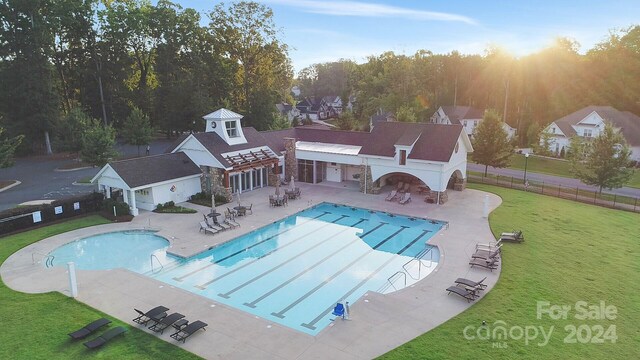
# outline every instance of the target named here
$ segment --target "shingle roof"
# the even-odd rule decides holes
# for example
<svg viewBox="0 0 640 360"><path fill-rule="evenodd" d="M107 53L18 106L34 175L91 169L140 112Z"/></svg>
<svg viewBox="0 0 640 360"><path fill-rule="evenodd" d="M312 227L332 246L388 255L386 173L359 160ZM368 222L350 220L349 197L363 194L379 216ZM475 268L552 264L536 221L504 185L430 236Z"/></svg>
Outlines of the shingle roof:
<svg viewBox="0 0 640 360"><path fill-rule="evenodd" d="M428 124L424 123L381 123L376 126L370 134L370 138L366 141L359 154L392 157L395 155L395 145L402 139L408 139L407 134L415 134L419 135L408 158L413 159L447 162L450 158L460 135L463 130L462 126L458 125Z"/></svg>
<svg viewBox="0 0 640 360"><path fill-rule="evenodd" d="M187 155L181 152L164 154L111 162L109 164L130 188L134 188L192 175L196 175L201 173L200 169Z"/></svg>
<svg viewBox="0 0 640 360"><path fill-rule="evenodd" d="M554 122L568 138L577 134L572 125L576 125L594 111L605 121L620 129L627 142L632 146L636 146L640 145L640 117L628 111L620 111L610 106L588 106L554 121Z"/></svg>
<svg viewBox="0 0 640 360"><path fill-rule="evenodd" d="M461 121L467 119L482 119L484 114L484 110L475 108L470 106L442 106L443 111L448 117L452 124L460 124Z"/></svg>
<svg viewBox="0 0 640 360"><path fill-rule="evenodd" d="M202 117L205 119L236 119L241 118L244 116L223 108L220 109L204 116Z"/></svg>
<svg viewBox="0 0 640 360"><path fill-rule="evenodd" d="M192 134L224 167L229 167L232 165L220 154L265 146L269 146L273 151L277 152L277 150L271 147L276 145L252 127L243 127L242 129L247 143L232 145L227 144L216 132L206 132Z"/></svg>
<svg viewBox="0 0 640 360"><path fill-rule="evenodd" d="M390 112L383 112L381 113L372 115L371 118L371 122L375 124L379 123L380 122L387 122L387 119L390 118L395 118L394 114Z"/></svg>

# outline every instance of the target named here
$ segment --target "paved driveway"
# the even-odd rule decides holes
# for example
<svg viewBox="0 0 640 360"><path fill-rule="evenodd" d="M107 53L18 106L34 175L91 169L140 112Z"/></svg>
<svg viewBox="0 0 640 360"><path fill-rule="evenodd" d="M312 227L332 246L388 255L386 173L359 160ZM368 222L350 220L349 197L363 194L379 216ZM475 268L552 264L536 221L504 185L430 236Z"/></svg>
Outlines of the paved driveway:
<svg viewBox="0 0 640 360"><path fill-rule="evenodd" d="M0 211L14 207L21 203L34 200L42 200L59 199L92 192L95 187L86 185L76 185L72 183L87 177L92 177L98 172L100 168L92 168L69 171L57 171L55 170L74 161L70 159L54 159L44 156L17 159L13 167L0 170L0 180L20 180L21 184L0 193ZM174 140L163 140L155 140L151 145L151 154L161 154ZM129 145L119 144L116 149L126 157L137 156L137 147ZM145 149L141 147L143 156Z"/></svg>

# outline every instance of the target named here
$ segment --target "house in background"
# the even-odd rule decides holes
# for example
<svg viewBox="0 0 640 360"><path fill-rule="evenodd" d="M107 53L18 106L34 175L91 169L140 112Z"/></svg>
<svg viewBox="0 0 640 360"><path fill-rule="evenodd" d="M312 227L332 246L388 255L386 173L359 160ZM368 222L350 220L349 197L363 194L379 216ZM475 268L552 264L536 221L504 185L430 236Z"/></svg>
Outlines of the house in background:
<svg viewBox="0 0 640 360"><path fill-rule="evenodd" d="M369 120L369 128L372 132L374 128L377 124L381 123L390 122L394 122L397 120L394 114L390 112L380 109L375 113L377 114L372 115Z"/></svg>
<svg viewBox="0 0 640 360"><path fill-rule="evenodd" d="M337 131L314 127L297 127L280 130L259 132L251 127L241 127L241 115L223 108L204 116L207 130L201 133L185 134L174 143L165 154L111 162L103 167L92 180L107 197L122 191L124 201L129 205L132 214L137 215L139 210L154 210L157 204L172 201L179 203L202 191L223 195L229 199L235 194L275 185L279 179L295 177L296 181L314 184L325 182L354 182L364 194L377 194L383 186L395 184L400 181L428 189L430 201L441 204L447 201L447 189L463 190L466 182L467 153L474 151L462 126L417 123L379 122L371 132Z"/></svg>
<svg viewBox="0 0 640 360"><path fill-rule="evenodd" d="M331 108L335 110L335 114L338 116L342 113L343 107L342 101L340 97L341 96L330 95L332 96L327 96L323 97L324 102Z"/></svg>
<svg viewBox="0 0 640 360"><path fill-rule="evenodd" d="M275 105L276 109L280 115L285 117L291 122L295 119L300 117L300 112L297 108L290 104L283 102Z"/></svg>
<svg viewBox="0 0 640 360"><path fill-rule="evenodd" d="M558 155L563 152L567 151L570 145L570 138L576 136L587 138L598 137L603 130L606 123L610 124L623 135L632 152L631 158L636 161L640 161L640 117L628 111L620 111L610 106L589 106L554 121L546 127L543 131L550 135L551 140L549 144L549 150Z"/></svg>
<svg viewBox="0 0 640 360"><path fill-rule="evenodd" d="M312 120L324 120L338 116L337 110L332 107L324 98L317 98L312 96L310 97L305 97L303 100L296 104L296 107L299 111L302 119L308 118Z"/></svg>
<svg viewBox="0 0 640 360"><path fill-rule="evenodd" d="M469 137L472 137L475 129L483 118L485 109L479 109L469 106L440 106L431 118L431 122L437 124L445 124L449 125L453 124L458 125L462 125ZM509 139L515 138L516 134L516 129L503 122L503 128L507 134Z"/></svg>

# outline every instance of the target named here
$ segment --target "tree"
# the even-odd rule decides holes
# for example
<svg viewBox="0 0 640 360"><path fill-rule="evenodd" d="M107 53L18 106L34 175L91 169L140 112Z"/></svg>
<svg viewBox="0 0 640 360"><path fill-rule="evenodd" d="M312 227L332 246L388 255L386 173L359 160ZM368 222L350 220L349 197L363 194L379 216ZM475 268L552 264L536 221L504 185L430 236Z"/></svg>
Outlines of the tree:
<svg viewBox="0 0 640 360"><path fill-rule="evenodd" d="M126 143L132 145L136 145L137 147L138 156L140 156L140 145L148 145L151 141L153 130L150 124L150 121L148 116L142 112L142 110L134 106L130 114L127 118L124 125L122 135Z"/></svg>
<svg viewBox="0 0 640 360"><path fill-rule="evenodd" d="M12 166L14 164L13 160L13 156L16 149L20 144L25 136L20 135L13 138L7 139L0 139L0 168L4 168ZM0 126L0 137L5 130Z"/></svg>
<svg viewBox="0 0 640 360"><path fill-rule="evenodd" d="M417 116L414 107L405 104L405 105L400 106L397 111L396 114L397 121L402 122L410 122L414 123L417 122Z"/></svg>
<svg viewBox="0 0 640 360"><path fill-rule="evenodd" d="M103 127L98 120L92 119L88 129L83 136L82 141L81 157L84 162L94 166L102 166L104 165L117 155L117 153L114 148L115 142L115 135L116 133L112 126Z"/></svg>
<svg viewBox="0 0 640 360"><path fill-rule="evenodd" d="M348 130L346 131L354 130L357 125L357 122L352 112L348 111L343 111L339 118L338 119L335 123L337 129L342 130Z"/></svg>
<svg viewBox="0 0 640 360"><path fill-rule="evenodd" d="M485 165L485 177L489 166L497 168L502 168L509 165L509 160L513 152L513 145L509 140L508 135L502 126L503 122L500 119L500 115L494 109L490 109L485 112L483 119L476 128L473 137L473 145L474 151L472 154L472 160L476 163Z"/></svg>
<svg viewBox="0 0 640 360"><path fill-rule="evenodd" d="M240 92L235 94L235 106L245 113L245 122L259 129L267 128L271 122L269 118L272 113L273 104L291 89L292 70L287 46L280 41L277 36L278 30L274 23L272 10L265 5L250 1L235 2L227 8L223 3L219 4L208 14L211 20L209 28L221 52L240 65L237 72L236 77L241 83Z"/></svg>
<svg viewBox="0 0 640 360"><path fill-rule="evenodd" d="M623 136L609 124L606 124L601 134L589 141L585 141L580 151L571 150L572 169L576 177L586 184L598 186L600 194L603 188L611 189L621 187L628 182L634 172L630 167L630 158L631 152Z"/></svg>
<svg viewBox="0 0 640 360"><path fill-rule="evenodd" d="M279 114L275 114L277 115L274 115L274 120L270 126L269 127L270 130L279 130L286 129L291 127L291 120L290 122L286 115Z"/></svg>
<svg viewBox="0 0 640 360"><path fill-rule="evenodd" d="M82 148L82 139L83 135L87 130L91 123L91 119L81 108L74 108L55 125L55 143L57 148L62 151L79 152Z"/></svg>
<svg viewBox="0 0 640 360"><path fill-rule="evenodd" d="M543 131L539 133L539 141L533 142L532 146L536 154L543 156L551 156L555 154L551 150L552 145L554 140L552 139L552 135L548 132L543 130Z"/></svg>

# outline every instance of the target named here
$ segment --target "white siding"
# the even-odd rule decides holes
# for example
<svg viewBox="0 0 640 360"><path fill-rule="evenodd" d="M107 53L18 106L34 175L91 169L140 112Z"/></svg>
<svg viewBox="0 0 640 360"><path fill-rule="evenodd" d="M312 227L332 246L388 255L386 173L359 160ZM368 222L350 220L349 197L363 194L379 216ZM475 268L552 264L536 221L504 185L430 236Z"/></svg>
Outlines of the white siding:
<svg viewBox="0 0 640 360"><path fill-rule="evenodd" d="M191 178L169 182L153 186L152 192L154 205L170 201L174 201L175 203L179 203L187 201L193 195L201 191L200 181L199 176ZM171 187L175 185L175 191L171 191Z"/></svg>

